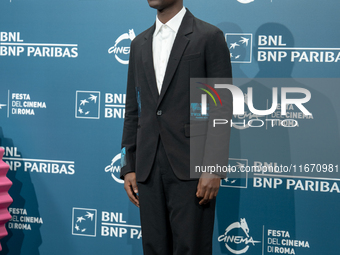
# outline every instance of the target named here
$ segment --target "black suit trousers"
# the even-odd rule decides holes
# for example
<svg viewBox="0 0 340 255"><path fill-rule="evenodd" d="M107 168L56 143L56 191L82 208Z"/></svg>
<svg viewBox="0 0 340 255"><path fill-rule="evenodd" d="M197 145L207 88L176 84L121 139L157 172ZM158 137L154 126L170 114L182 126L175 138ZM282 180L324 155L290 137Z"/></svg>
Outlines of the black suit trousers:
<svg viewBox="0 0 340 255"><path fill-rule="evenodd" d="M143 249L145 255L212 255L212 242L215 208L215 199L211 201L206 205L199 205L199 200L196 195L198 180L183 181L178 179L172 170L162 143L159 137L155 160L150 174L145 182L138 182L142 236Z"/></svg>

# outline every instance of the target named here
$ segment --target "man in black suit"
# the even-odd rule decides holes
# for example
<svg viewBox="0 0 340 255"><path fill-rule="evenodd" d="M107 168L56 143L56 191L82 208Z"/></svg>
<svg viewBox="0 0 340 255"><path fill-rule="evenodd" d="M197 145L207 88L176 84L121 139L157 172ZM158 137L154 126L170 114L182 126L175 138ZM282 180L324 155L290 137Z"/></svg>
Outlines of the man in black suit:
<svg viewBox="0 0 340 255"><path fill-rule="evenodd" d="M183 5L183 0L148 0L150 7L157 9L156 23L133 40L131 46L126 99L126 108L122 143L121 176L124 181L124 187L131 202L140 207L144 255L156 254L161 255L212 254L212 238L216 197L220 183L220 175L203 174L199 179L190 179L190 77L231 77L231 68L229 51L222 32L217 28L194 17ZM232 119L231 100L228 101L228 118Z"/></svg>

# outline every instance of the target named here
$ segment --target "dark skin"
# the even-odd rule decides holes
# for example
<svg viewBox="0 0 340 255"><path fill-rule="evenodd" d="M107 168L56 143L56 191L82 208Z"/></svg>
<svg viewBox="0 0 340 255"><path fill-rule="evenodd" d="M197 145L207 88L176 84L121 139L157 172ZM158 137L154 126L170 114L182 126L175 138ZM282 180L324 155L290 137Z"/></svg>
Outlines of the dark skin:
<svg viewBox="0 0 340 255"><path fill-rule="evenodd" d="M157 15L159 20L164 24L166 23L180 11L183 7L183 0L148 0L149 6L152 8L157 9Z"/></svg>
<svg viewBox="0 0 340 255"><path fill-rule="evenodd" d="M203 173L198 183L196 195L200 200L199 204L202 205L209 203L210 200L214 199L217 195L220 185L220 178L216 175L207 173ZM149 6L153 8L157 9L157 15L159 20L164 24L168 22L172 18L183 8L183 0L148 0ZM139 207L138 189L136 181L136 174L133 172L124 175L124 187L131 202Z"/></svg>

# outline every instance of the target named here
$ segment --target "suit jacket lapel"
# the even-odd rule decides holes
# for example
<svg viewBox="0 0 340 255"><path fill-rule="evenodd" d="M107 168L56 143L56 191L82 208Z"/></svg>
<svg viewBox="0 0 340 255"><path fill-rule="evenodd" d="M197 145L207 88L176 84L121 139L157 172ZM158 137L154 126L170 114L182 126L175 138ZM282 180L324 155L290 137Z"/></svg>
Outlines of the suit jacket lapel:
<svg viewBox="0 0 340 255"><path fill-rule="evenodd" d="M151 92L156 102L157 102L159 96L157 86L154 68L153 59L152 46L153 34L155 29L155 25L153 25L147 32L144 37L145 39L142 45L142 59L145 72Z"/></svg>
<svg viewBox="0 0 340 255"><path fill-rule="evenodd" d="M169 58L162 86L161 93L158 99L158 103L157 107L158 107L162 100L169 86L177 68L184 51L186 47L190 40L186 35L192 33L193 19L194 18L192 14L187 9L185 16L184 16L180 27L177 33Z"/></svg>

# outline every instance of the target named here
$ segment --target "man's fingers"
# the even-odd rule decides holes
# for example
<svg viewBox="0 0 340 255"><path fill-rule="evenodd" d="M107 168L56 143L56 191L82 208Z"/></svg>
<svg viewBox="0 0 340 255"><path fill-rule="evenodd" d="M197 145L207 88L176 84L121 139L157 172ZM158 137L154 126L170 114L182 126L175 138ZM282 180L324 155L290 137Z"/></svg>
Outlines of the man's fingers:
<svg viewBox="0 0 340 255"><path fill-rule="evenodd" d="M202 198L199 203L200 205L207 204L208 202L216 197L219 189L218 189L219 187L215 185L205 185L203 181L201 182L199 182L197 190L196 195L198 198Z"/></svg>
<svg viewBox="0 0 340 255"><path fill-rule="evenodd" d="M211 191L209 195L209 200L211 200L215 198L216 197L215 192L216 191Z"/></svg>
<svg viewBox="0 0 340 255"><path fill-rule="evenodd" d="M199 204L202 205L206 204L210 201L209 198L210 193L207 191L206 191L203 198L200 200Z"/></svg>
<svg viewBox="0 0 340 255"><path fill-rule="evenodd" d="M218 194L219 186L215 187L217 186L215 186L211 188L209 198L211 200L215 198L216 198L217 194Z"/></svg>
<svg viewBox="0 0 340 255"><path fill-rule="evenodd" d="M138 187L136 181L132 182L132 188L135 194L139 193L138 192Z"/></svg>
<svg viewBox="0 0 340 255"><path fill-rule="evenodd" d="M199 198L204 196L201 195L201 189L197 189L196 196L197 197Z"/></svg>
<svg viewBox="0 0 340 255"><path fill-rule="evenodd" d="M202 184L201 179L198 184L197 189L196 196L199 198L203 198L206 191L206 189Z"/></svg>
<svg viewBox="0 0 340 255"><path fill-rule="evenodd" d="M201 205L207 204L209 201L209 196L211 191L210 191L209 187L205 186L202 181L201 183L200 181L200 192L199 197L203 197L202 198L199 203Z"/></svg>
<svg viewBox="0 0 340 255"><path fill-rule="evenodd" d="M139 200L137 195L138 191L137 183L136 182L135 173L129 173L125 175L124 182L124 189L125 189L130 200L133 203L137 206L139 207Z"/></svg>
<svg viewBox="0 0 340 255"><path fill-rule="evenodd" d="M135 204L135 205L139 207L139 202L138 197L132 190L130 185L126 190L128 196L131 202Z"/></svg>

